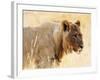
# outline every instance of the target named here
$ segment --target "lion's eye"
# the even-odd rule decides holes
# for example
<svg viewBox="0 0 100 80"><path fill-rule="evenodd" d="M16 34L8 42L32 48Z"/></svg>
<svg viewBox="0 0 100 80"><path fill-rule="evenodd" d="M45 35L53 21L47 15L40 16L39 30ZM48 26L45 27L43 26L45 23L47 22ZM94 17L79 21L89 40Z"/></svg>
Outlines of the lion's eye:
<svg viewBox="0 0 100 80"><path fill-rule="evenodd" d="M77 37L77 35L74 35L74 37Z"/></svg>
<svg viewBox="0 0 100 80"><path fill-rule="evenodd" d="M74 34L73 37L76 38L77 36L77 34Z"/></svg>
<svg viewBox="0 0 100 80"><path fill-rule="evenodd" d="M75 40L77 39L77 35L73 35L72 39L73 37L73 40Z"/></svg>

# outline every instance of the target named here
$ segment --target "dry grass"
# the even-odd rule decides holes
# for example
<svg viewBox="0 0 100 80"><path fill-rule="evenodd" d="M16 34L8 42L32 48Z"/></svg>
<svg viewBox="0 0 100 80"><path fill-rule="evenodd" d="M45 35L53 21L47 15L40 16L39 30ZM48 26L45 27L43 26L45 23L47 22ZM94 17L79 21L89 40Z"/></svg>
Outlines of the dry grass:
<svg viewBox="0 0 100 80"><path fill-rule="evenodd" d="M44 12L28 11L24 11L24 27L33 27L47 21L54 21L61 22L63 20L67 20L73 22L77 21L75 20L80 20L81 24L81 30L83 35L84 47L83 52L82 50L81 54L78 54L74 53L66 55L66 53L64 56L62 60L62 64L61 62L60 67L80 67L87 66L91 65L91 57L90 59L91 55L91 51L90 53L91 46L90 42L91 40L91 36L90 38L91 34L91 14L77 13L64 13L60 12L62 13L58 12L60 13L56 12Z"/></svg>

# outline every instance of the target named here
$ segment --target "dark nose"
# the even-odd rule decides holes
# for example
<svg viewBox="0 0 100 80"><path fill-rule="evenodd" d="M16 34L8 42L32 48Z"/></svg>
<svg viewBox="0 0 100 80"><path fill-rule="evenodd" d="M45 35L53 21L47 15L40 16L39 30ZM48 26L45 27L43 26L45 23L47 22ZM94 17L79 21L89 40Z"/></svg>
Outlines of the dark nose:
<svg viewBox="0 0 100 80"><path fill-rule="evenodd" d="M81 45L80 48L83 48L83 45Z"/></svg>

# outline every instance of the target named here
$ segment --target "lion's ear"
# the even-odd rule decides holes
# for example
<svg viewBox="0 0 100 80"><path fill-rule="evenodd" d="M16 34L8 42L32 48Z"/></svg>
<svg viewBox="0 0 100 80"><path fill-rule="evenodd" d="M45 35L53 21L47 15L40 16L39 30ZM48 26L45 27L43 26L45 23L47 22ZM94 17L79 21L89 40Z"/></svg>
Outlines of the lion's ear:
<svg viewBox="0 0 100 80"><path fill-rule="evenodd" d="M78 20L74 23L77 24L79 27L80 25L80 21Z"/></svg>
<svg viewBox="0 0 100 80"><path fill-rule="evenodd" d="M69 31L69 22L66 20L65 19L62 23L63 31Z"/></svg>

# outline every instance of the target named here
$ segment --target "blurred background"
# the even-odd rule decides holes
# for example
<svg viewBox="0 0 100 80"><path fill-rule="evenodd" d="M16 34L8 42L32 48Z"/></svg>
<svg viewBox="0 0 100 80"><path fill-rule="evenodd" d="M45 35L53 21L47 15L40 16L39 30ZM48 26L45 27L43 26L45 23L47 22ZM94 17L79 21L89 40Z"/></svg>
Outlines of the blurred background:
<svg viewBox="0 0 100 80"><path fill-rule="evenodd" d="M90 38L91 34L91 14L85 13L78 13L62 12L54 12L38 11L23 11L23 21L24 19L23 23L24 27L34 27L40 25L45 22L52 22L50 21L57 22L61 22L63 20L68 20L69 22L73 22L73 23L77 21L78 20L79 20L81 24L80 29L81 27L81 31L83 35L83 39L84 45L83 51L79 54L74 53L74 52L71 54L67 54L67 55L65 54L59 67L79 67L90 66L91 64L91 51L90 53L91 49L90 51L91 47L91 43L90 45L91 37ZM30 66L32 66L35 64L30 64Z"/></svg>

